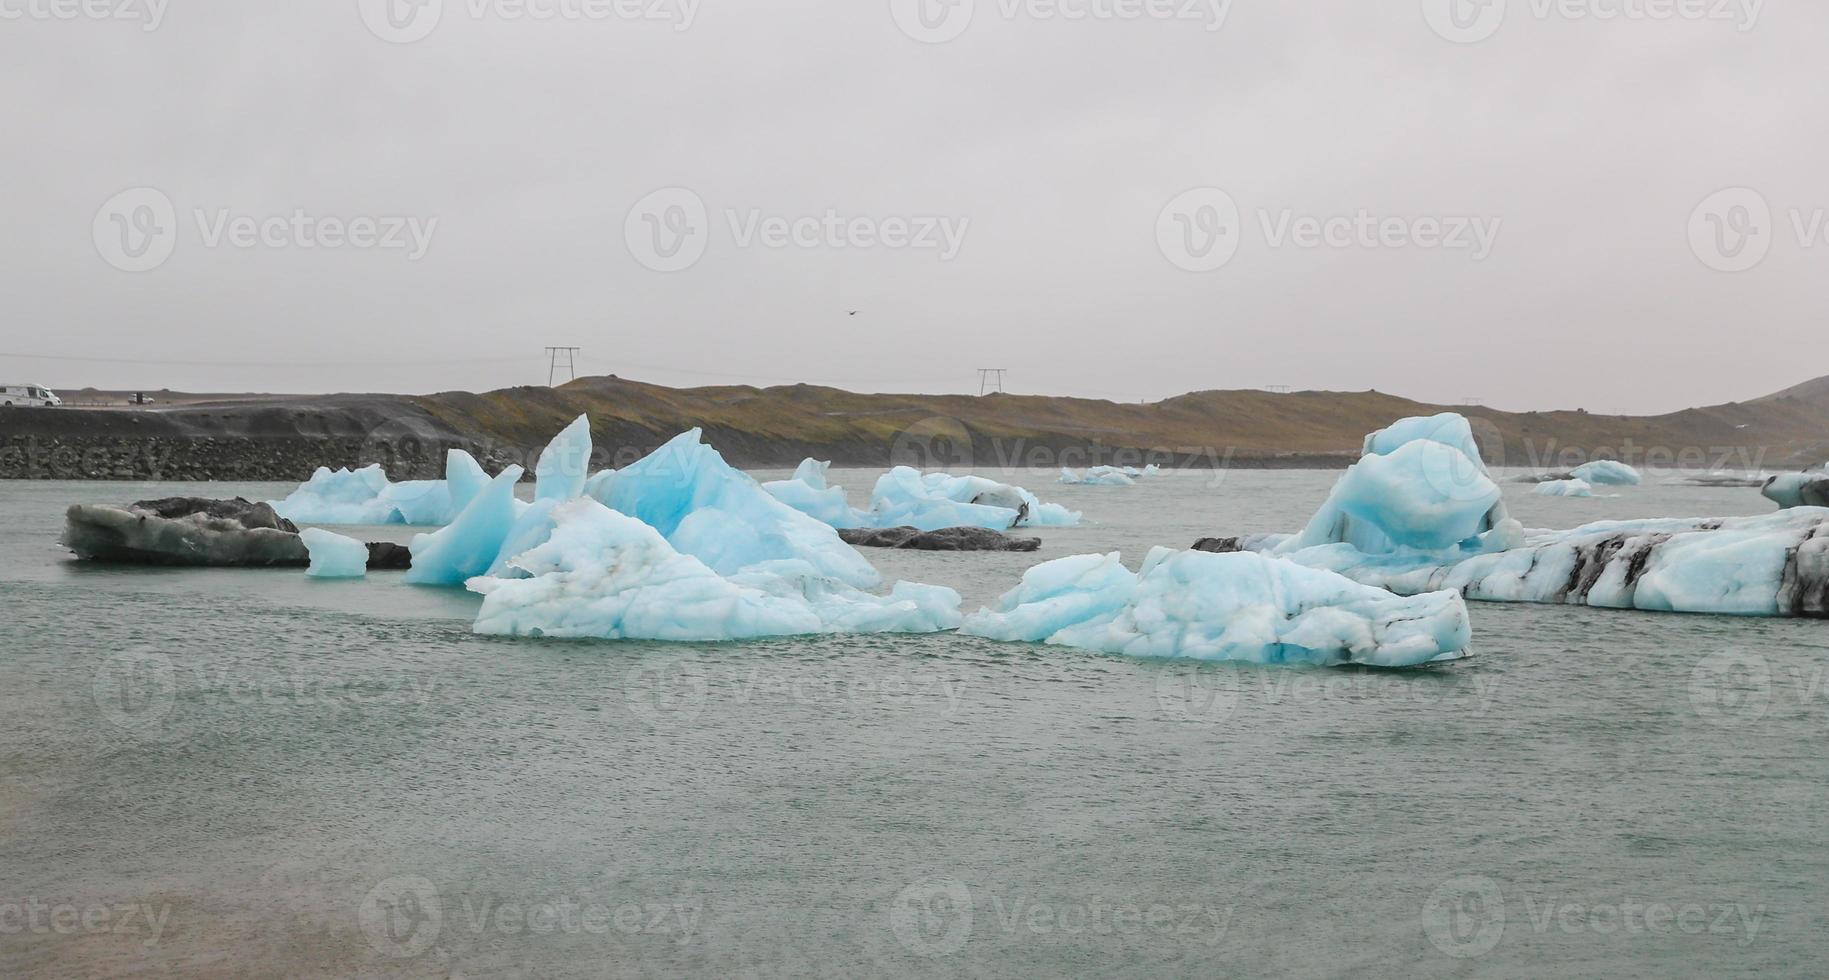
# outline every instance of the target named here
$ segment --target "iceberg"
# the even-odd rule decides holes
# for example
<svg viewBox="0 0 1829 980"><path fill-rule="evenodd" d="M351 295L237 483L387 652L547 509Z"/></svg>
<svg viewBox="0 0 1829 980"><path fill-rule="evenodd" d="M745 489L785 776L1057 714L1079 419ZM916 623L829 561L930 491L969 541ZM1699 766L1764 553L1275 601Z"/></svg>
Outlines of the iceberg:
<svg viewBox="0 0 1829 980"><path fill-rule="evenodd" d="M1452 588L1471 600L1571 604L1652 611L1829 618L1829 508L1800 507L1761 517L1660 519L1596 522L1569 530L1525 530L1496 503L1480 516L1490 482L1477 456L1468 457L1457 426L1440 416L1430 420L1406 420L1367 441L1367 450L1378 454L1373 479L1355 475L1376 457L1369 455L1345 474L1314 521L1298 536L1259 535L1202 541L1203 550L1265 552L1311 568L1336 572L1358 583L1412 596ZM1403 464L1402 473L1384 473L1395 463ZM1435 445L1461 459L1443 458Z"/></svg>
<svg viewBox="0 0 1829 980"><path fill-rule="evenodd" d="M307 573L309 577L332 579L361 578L366 575L369 558L369 547L363 542L317 528L309 528L300 532L300 536L309 553L310 563Z"/></svg>
<svg viewBox="0 0 1829 980"><path fill-rule="evenodd" d="M1117 554L1067 557L1033 567L995 609L982 610L967 619L960 632L993 640L1042 643L1139 658L1290 664L1407 667L1462 658L1471 640L1470 620L1461 596L1444 591L1401 597L1330 573L1251 553L1215 554L1159 548L1152 550L1138 573L1128 571Z"/></svg>
<svg viewBox="0 0 1829 980"><path fill-rule="evenodd" d="M476 578L468 586L485 597L474 630L483 635L678 641L717 641L831 633L932 632L958 627L960 595L948 588L901 583L886 597L871 595L819 572L811 563L796 558L766 562L730 576L721 575L699 558L676 549L655 527L588 498L556 504L552 512L554 528L545 542L511 560L525 578ZM699 465L707 461L692 452Z"/></svg>
<svg viewBox="0 0 1829 980"><path fill-rule="evenodd" d="M1133 468L1121 470L1110 466L1099 466L1086 471L1076 471L1063 467L1061 471L1060 483L1067 485L1113 486L1135 486L1136 478L1144 475Z"/></svg>
<svg viewBox="0 0 1829 980"><path fill-rule="evenodd" d="M296 523L340 525L381 525L440 526L450 523L489 479L469 453L457 449L447 452L446 480L390 482L379 463L356 470L319 468L309 480L283 500L270 502L277 513Z"/></svg>
<svg viewBox="0 0 1829 980"><path fill-rule="evenodd" d="M1002 531L1018 526L1073 526L1081 523L1081 515L1056 504L1044 503L1026 489L975 476L955 476L943 473L924 474L910 467L897 467L879 479L872 493L871 525L881 528L911 526L926 532L952 527L973 527Z"/></svg>
<svg viewBox="0 0 1829 980"><path fill-rule="evenodd" d="M719 575L731 575L758 564L786 560L802 560L819 574L861 589L878 585L880 576L860 553L840 539L835 529L770 496L754 479L730 466L716 450L702 443L702 430L694 429L680 435L645 458L621 470L603 472L588 480L586 494L613 510L636 519L657 530L674 549L698 559Z"/></svg>
<svg viewBox="0 0 1829 980"><path fill-rule="evenodd" d="M1537 485L1534 492L1538 495L1544 496L1567 497L1594 497L1592 486L1588 482L1578 479L1569 479L1543 482Z"/></svg>
<svg viewBox="0 0 1829 980"><path fill-rule="evenodd" d="M590 419L582 415L555 437L540 455L535 466L536 484L535 501L565 501L582 496L589 474L589 465L593 447Z"/></svg>
<svg viewBox="0 0 1829 980"><path fill-rule="evenodd" d="M1507 516L1501 493L1479 456L1469 422L1459 415L1448 414L1425 418L1405 419L1366 438L1363 458L1344 473L1319 512L1301 533L1278 546L1278 555L1330 544L1347 544L1366 554L1385 554L1401 549L1435 549L1464 545L1489 536L1498 541L1514 540L1518 525Z"/></svg>
<svg viewBox="0 0 1829 980"><path fill-rule="evenodd" d="M1634 468L1622 462L1611 460L1596 460L1573 469L1570 475L1572 479L1583 481L1593 486L1636 486L1642 484L1642 475Z"/></svg>
<svg viewBox="0 0 1829 980"><path fill-rule="evenodd" d="M868 515L859 512L850 505L847 493L843 487L829 486L827 476L831 463L808 458L800 464L791 480L762 483L763 490L786 505L836 529L845 530L872 527L872 522Z"/></svg>
<svg viewBox="0 0 1829 980"><path fill-rule="evenodd" d="M1807 506L1829 506L1829 472L1811 471L1779 474L1765 479L1760 494L1785 509Z"/></svg>
<svg viewBox="0 0 1829 980"><path fill-rule="evenodd" d="M511 465L484 487L457 518L438 532L416 536L411 543L412 563L405 580L410 584L459 586L472 577L484 574L491 568L525 506L515 498L515 488L524 472L520 466Z"/></svg>

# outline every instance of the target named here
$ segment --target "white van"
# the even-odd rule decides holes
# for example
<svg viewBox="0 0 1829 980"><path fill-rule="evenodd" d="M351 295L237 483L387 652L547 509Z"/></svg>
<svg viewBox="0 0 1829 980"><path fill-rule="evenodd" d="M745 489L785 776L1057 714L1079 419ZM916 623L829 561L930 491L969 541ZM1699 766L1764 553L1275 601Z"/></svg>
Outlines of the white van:
<svg viewBox="0 0 1829 980"><path fill-rule="evenodd" d="M62 404L61 399L56 394L41 386L33 385L0 385L0 406L39 407L56 407Z"/></svg>

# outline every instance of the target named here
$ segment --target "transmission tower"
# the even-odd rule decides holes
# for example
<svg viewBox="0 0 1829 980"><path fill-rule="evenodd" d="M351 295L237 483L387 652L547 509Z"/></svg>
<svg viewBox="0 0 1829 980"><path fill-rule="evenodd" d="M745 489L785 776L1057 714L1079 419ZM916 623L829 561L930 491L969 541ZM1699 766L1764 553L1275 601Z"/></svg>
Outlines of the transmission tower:
<svg viewBox="0 0 1829 980"><path fill-rule="evenodd" d="M569 380L576 380L576 369L575 356L582 349L578 347L546 347L550 357L549 387L555 386L558 361L563 357L567 361Z"/></svg>
<svg viewBox="0 0 1829 980"><path fill-rule="evenodd" d="M978 369L981 376L981 397L989 393L994 382L996 393L1004 393L1004 379L1007 369Z"/></svg>

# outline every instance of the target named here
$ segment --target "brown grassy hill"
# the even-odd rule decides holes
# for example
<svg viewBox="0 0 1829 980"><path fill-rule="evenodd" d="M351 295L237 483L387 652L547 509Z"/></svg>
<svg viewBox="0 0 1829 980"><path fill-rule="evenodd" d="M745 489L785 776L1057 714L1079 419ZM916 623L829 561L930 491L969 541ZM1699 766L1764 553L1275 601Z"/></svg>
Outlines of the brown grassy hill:
<svg viewBox="0 0 1829 980"><path fill-rule="evenodd" d="M1065 397L863 394L817 386L671 388L613 377L586 378L554 389L534 387L431 395L193 396L166 392L154 408L0 409L0 477L161 472L157 457L164 452L184 476L299 479L314 466L384 462L398 476L437 468L444 446L470 447L495 465L527 461L557 430L581 413L592 416L601 465L624 465L687 428L698 427L734 464L789 466L808 456L854 465L1088 466L1101 463L1218 466L1339 466L1355 458L1364 435L1400 417L1454 410L1471 417L1490 462L1549 470L1566 468L1595 457L1621 458L1636 465L1713 469L1792 468L1829 460L1829 377L1755 400L1648 417L1601 416L1579 411L1511 413L1463 406L1437 406L1379 392L1203 391L1144 405ZM68 464L71 453L100 453L100 460ZM45 465L50 452L64 452L65 464Z"/></svg>

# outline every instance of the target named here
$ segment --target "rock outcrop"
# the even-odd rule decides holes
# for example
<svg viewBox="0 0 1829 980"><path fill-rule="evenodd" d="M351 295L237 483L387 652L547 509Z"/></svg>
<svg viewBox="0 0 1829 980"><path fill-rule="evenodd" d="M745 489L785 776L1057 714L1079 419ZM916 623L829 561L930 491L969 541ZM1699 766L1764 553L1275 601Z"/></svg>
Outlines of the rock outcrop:
<svg viewBox="0 0 1829 980"><path fill-rule="evenodd" d="M925 533L912 526L882 529L862 529L842 530L838 533L846 543L859 547L930 551L970 551L1033 552L1039 550L1042 542L1037 538L1015 538L992 530L959 526Z"/></svg>

